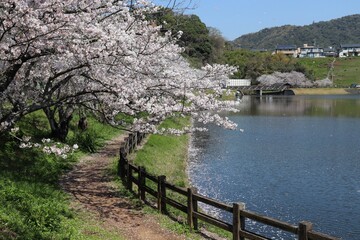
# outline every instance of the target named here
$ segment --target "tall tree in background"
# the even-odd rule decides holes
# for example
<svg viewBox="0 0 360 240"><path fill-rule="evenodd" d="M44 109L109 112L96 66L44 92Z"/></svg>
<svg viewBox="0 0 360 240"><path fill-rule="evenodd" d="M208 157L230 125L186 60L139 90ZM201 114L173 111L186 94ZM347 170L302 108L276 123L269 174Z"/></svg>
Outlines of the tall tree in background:
<svg viewBox="0 0 360 240"><path fill-rule="evenodd" d="M221 35L220 31L214 28L209 28L202 22L198 16L194 15L188 15L176 12L171 9L164 8L154 17L158 25L162 25L164 31L168 31L175 32L182 31L182 37L179 39L178 44L185 49L183 55L189 59L197 67L210 63L217 63L220 61L225 44L225 40Z"/></svg>
<svg viewBox="0 0 360 240"><path fill-rule="evenodd" d="M224 61L224 52L227 46L227 43L220 30L216 28L212 27L208 27L210 41L212 45L212 50L211 61L209 62L214 62L219 63Z"/></svg>

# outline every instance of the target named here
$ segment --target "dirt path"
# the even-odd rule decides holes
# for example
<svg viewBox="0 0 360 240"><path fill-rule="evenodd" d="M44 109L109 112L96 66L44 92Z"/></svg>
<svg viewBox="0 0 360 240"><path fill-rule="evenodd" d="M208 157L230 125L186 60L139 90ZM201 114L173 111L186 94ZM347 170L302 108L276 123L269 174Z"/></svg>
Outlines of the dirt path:
<svg viewBox="0 0 360 240"><path fill-rule="evenodd" d="M117 228L125 238L131 240L158 240L162 239L167 240L174 240L187 239L184 237L178 236L160 227L158 223L152 218L147 215L143 214L142 210L133 206L127 198L121 196L112 184L112 179L106 172L112 163L112 159L118 154L120 144L125 136L120 136L108 142L104 148L97 153L82 158L72 171L65 175L60 182L63 189L74 197L75 202L81 205L81 207L96 214L106 227Z"/></svg>

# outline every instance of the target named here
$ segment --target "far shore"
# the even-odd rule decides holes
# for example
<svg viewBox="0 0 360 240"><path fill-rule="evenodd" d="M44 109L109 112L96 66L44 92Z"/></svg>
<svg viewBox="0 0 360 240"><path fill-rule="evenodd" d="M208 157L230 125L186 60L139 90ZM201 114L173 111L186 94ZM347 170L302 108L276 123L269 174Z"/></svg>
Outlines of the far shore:
<svg viewBox="0 0 360 240"><path fill-rule="evenodd" d="M293 91L295 95L336 95L355 94L360 94L360 89L350 88L293 88L289 90L291 90Z"/></svg>

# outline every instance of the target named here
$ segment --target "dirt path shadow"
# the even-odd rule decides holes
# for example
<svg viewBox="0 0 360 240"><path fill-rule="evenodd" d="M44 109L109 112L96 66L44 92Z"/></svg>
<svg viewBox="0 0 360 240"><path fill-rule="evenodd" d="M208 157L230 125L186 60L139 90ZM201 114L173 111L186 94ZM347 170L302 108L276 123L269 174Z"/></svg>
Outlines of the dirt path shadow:
<svg viewBox="0 0 360 240"><path fill-rule="evenodd" d="M82 158L72 171L63 176L60 182L61 187L67 192L73 196L75 203L80 205L84 209L93 213L102 221L105 227L109 227L117 229L126 239L133 240L162 240L171 240L186 239L185 237L176 235L160 227L156 220L143 213L141 209L130 203L129 199L121 195L116 189L112 182L112 177L107 172L115 156L118 156L119 147L125 136L121 135L108 142L103 149L98 152Z"/></svg>

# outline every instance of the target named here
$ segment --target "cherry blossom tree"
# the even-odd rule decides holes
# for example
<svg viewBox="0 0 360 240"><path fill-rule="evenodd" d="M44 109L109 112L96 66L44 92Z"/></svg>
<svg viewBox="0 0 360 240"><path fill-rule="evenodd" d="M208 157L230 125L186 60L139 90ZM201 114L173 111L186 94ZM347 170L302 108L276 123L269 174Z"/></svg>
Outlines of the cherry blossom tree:
<svg viewBox="0 0 360 240"><path fill-rule="evenodd" d="M0 98L1 106L0 122L2 130L7 130L15 122L28 113L64 102L77 96L86 95L87 91L71 91L65 96L60 93L64 87L70 88L70 84L75 84L74 79L87 71L89 64L82 57L76 58L75 54L80 55L85 49L80 46L85 45L82 31L86 22L86 17L91 17L84 14L86 6L70 1L6 1L0 2L0 23L1 27L0 34Z"/></svg>
<svg viewBox="0 0 360 240"><path fill-rule="evenodd" d="M119 114L130 116L134 119L132 124L121 126L132 131L137 130L155 133L157 124L167 117L176 114L189 114L205 123L212 122L230 128L236 127L233 123L216 115L216 111L224 109L232 110L228 103L219 101L217 97L221 94L220 83L236 69L222 65L206 66L200 70L193 70L181 55L182 49L176 43L182 33L161 32L161 28L145 18L158 9L145 1L132 2L131 10L124 1L91 0L3 0L0 4L0 132L6 132L24 115L42 109L48 118L54 137L64 140L67 134L69 123L76 108L80 106L101 114L102 119L120 127L124 122L115 120Z"/></svg>

